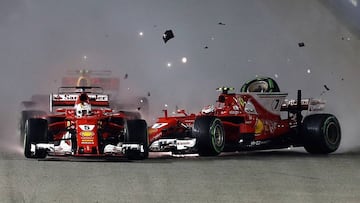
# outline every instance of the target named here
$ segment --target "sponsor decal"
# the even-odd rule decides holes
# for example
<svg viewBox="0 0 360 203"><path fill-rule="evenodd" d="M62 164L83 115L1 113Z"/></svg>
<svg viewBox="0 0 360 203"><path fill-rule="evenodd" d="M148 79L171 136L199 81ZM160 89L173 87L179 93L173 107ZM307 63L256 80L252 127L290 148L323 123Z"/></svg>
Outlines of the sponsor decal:
<svg viewBox="0 0 360 203"><path fill-rule="evenodd" d="M82 141L81 144L84 145L91 145L95 143L92 141Z"/></svg>
<svg viewBox="0 0 360 203"><path fill-rule="evenodd" d="M250 144L250 146L257 146L269 143L269 141L252 141Z"/></svg>
<svg viewBox="0 0 360 203"><path fill-rule="evenodd" d="M177 141L177 145L189 145L192 143L189 141Z"/></svg>
<svg viewBox="0 0 360 203"><path fill-rule="evenodd" d="M83 137L90 137L94 136L94 132L90 131L83 131L79 134Z"/></svg>
<svg viewBox="0 0 360 203"><path fill-rule="evenodd" d="M229 111L229 114L238 114L240 112L238 111Z"/></svg>
<svg viewBox="0 0 360 203"><path fill-rule="evenodd" d="M89 139L82 139L80 143L81 144L86 145L90 145L95 143L94 140L90 138L91 139L87 138Z"/></svg>
<svg viewBox="0 0 360 203"><path fill-rule="evenodd" d="M270 133L274 133L277 127L277 123L269 120L267 120L263 122L265 127L265 131L269 131Z"/></svg>
<svg viewBox="0 0 360 203"><path fill-rule="evenodd" d="M264 129L264 125L262 121L260 120L262 119L257 119L255 125L255 136L260 134L262 133Z"/></svg>
<svg viewBox="0 0 360 203"><path fill-rule="evenodd" d="M156 129L161 128L169 124L167 123L156 123L150 128L155 128Z"/></svg>
<svg viewBox="0 0 360 203"><path fill-rule="evenodd" d="M188 124L193 123L194 123L194 120L185 120L184 123Z"/></svg>
<svg viewBox="0 0 360 203"><path fill-rule="evenodd" d="M79 125L80 129L84 131L92 131L94 129L95 125Z"/></svg>

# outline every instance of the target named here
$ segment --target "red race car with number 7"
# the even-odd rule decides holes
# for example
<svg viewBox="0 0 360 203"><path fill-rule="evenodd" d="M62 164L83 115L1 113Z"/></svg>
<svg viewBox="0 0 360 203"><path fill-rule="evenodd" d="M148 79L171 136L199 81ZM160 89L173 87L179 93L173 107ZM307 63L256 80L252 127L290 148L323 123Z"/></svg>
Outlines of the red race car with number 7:
<svg viewBox="0 0 360 203"><path fill-rule="evenodd" d="M48 155L55 156L99 157L110 156L124 156L130 159L143 159L148 157L148 146L147 125L145 120L139 119L136 112L115 111L110 108L109 99L109 95L103 94L102 88L82 86L83 87L60 87L58 93L50 95L50 115L41 115L27 119L25 123L24 144L24 155L28 158L44 158Z"/></svg>
<svg viewBox="0 0 360 203"><path fill-rule="evenodd" d="M235 88L222 87L217 89L221 92L215 105L209 105L196 114L187 114L182 110L177 112L184 114L176 116L168 116L167 110L164 110L165 115L157 120L155 124L148 128L150 151L170 151L174 153L197 153L201 156L215 156L225 151L263 150L268 149L277 149L303 146L307 152L315 154L327 154L337 150L341 140L341 130L340 125L335 115L319 112L324 109L325 102L318 99L302 99L300 89L296 100L286 100L287 93L282 93L274 80L267 77L254 79L244 84L241 88L240 94L231 93ZM307 111L304 116L302 111Z"/></svg>

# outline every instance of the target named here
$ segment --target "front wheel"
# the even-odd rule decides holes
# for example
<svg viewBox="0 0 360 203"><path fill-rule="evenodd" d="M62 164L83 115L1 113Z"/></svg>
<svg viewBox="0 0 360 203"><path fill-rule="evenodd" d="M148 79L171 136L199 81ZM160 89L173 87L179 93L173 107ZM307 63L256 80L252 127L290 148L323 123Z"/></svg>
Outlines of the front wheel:
<svg viewBox="0 0 360 203"><path fill-rule="evenodd" d="M21 115L19 123L20 133L20 144L23 145L24 143L23 144L25 133L25 125L27 120L34 117L47 114L46 113L46 112L38 110L23 110L25 111L21 111Z"/></svg>
<svg viewBox="0 0 360 203"><path fill-rule="evenodd" d="M47 120L38 118L29 118L25 123L24 144L24 154L26 158L45 158L47 154L45 150L42 150L36 149L34 154L31 150L31 144L43 143L47 143Z"/></svg>
<svg viewBox="0 0 360 203"><path fill-rule="evenodd" d="M194 125L193 134L196 138L196 141L199 155L202 156L216 156L220 154L223 150L225 145L225 134L223 126L221 120L215 117L211 116L202 116L204 117L199 117L195 119Z"/></svg>
<svg viewBox="0 0 360 203"><path fill-rule="evenodd" d="M306 117L303 122L302 131L302 135L304 139L304 147L307 152L314 154L326 154L331 153L337 150L340 144L341 138L341 130L340 125L336 117L330 114L314 114Z"/></svg>
<svg viewBox="0 0 360 203"><path fill-rule="evenodd" d="M135 151L128 151L127 154L128 159L135 160L139 160L148 158L149 154L149 149L148 145L149 141L148 142L147 124L145 120L140 119L137 119L133 120L127 120L127 128L128 132L125 135L125 141L126 143L137 144L141 144L143 147L143 152Z"/></svg>

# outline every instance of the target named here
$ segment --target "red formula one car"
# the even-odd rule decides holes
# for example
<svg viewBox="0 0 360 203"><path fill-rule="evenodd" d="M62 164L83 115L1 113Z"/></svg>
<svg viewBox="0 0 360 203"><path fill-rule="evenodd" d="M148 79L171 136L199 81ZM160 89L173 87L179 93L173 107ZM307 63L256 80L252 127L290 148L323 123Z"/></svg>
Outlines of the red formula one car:
<svg viewBox="0 0 360 203"><path fill-rule="evenodd" d="M257 78L248 82L243 85L239 94L229 93L235 89L225 87L217 89L222 92L218 97L216 105L212 105L205 107L199 114L187 114L183 111L178 111L184 115L178 116L168 116L165 109L165 116L158 118L157 122L148 129L151 151L169 151L181 153L194 152L204 156L213 156L225 151L276 149L302 146L310 153L326 154L336 151L339 146L341 138L341 129L337 119L334 115L317 112L324 108L324 104L321 100L309 99L301 99L301 90L298 91L298 98L295 100L286 100L287 93L281 93L277 84L272 78ZM301 113L307 111L306 117Z"/></svg>
<svg viewBox="0 0 360 203"><path fill-rule="evenodd" d="M115 112L109 108L109 96L102 93L101 88L91 87L62 87L57 94L50 94L50 102L51 114L28 119L25 123L24 144L24 155L28 158L44 158L48 155L97 156L126 156L130 159L142 159L148 157L148 146L147 125L145 120L138 119L136 113L128 112Z"/></svg>
<svg viewBox="0 0 360 203"><path fill-rule="evenodd" d="M121 96L121 90L123 89L121 86L121 77L114 77L111 71L107 70L92 70L82 69L80 70L70 70L66 71L66 75L61 78L61 86L100 86L109 97L111 99L109 102L110 106L113 110L122 111L124 110L136 112L140 117L147 117L149 110L149 102L147 97L141 96L131 95L127 93L125 97ZM48 94L33 94L29 100L22 101L20 107L19 121L20 141L21 145L23 144L24 136L25 125L25 121L30 118L42 115L49 113L49 106L50 102Z"/></svg>

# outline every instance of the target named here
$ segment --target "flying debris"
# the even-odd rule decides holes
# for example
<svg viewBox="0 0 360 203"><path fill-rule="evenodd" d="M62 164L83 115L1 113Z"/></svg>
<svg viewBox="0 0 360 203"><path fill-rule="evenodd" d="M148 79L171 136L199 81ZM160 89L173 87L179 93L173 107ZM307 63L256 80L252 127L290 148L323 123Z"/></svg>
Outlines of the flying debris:
<svg viewBox="0 0 360 203"><path fill-rule="evenodd" d="M227 25L225 23L219 22L218 25Z"/></svg>
<svg viewBox="0 0 360 203"><path fill-rule="evenodd" d="M163 35L164 44L165 43L167 43L167 41L173 38L174 38L174 34L172 30L166 30Z"/></svg>
<svg viewBox="0 0 360 203"><path fill-rule="evenodd" d="M319 95L322 95L326 93L326 91L328 91L331 89L326 85L324 85L324 88L327 90L325 91L326 90L322 91L323 92Z"/></svg>
<svg viewBox="0 0 360 203"><path fill-rule="evenodd" d="M326 85L324 85L324 87L328 92L330 90L328 86Z"/></svg>
<svg viewBox="0 0 360 203"><path fill-rule="evenodd" d="M298 43L299 48L300 47L304 47L305 46L304 42L299 42L301 43Z"/></svg>
<svg viewBox="0 0 360 203"><path fill-rule="evenodd" d="M124 79L127 79L128 78L128 74L126 73L124 77Z"/></svg>
<svg viewBox="0 0 360 203"><path fill-rule="evenodd" d="M205 45L204 49L208 49L210 47L206 46Z"/></svg>
<svg viewBox="0 0 360 203"><path fill-rule="evenodd" d="M148 96L150 97L151 95L149 91L147 95Z"/></svg>

